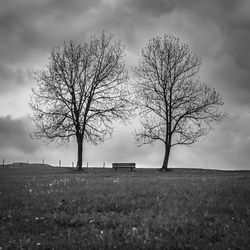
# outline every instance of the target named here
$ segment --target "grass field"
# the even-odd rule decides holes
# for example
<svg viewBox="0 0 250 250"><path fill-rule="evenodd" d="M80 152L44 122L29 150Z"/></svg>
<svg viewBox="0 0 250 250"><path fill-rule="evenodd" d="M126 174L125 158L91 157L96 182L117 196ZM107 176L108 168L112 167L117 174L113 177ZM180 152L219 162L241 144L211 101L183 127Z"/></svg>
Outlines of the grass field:
<svg viewBox="0 0 250 250"><path fill-rule="evenodd" d="M55 168L47 166L36 165L31 167L0 167L0 250L5 249L249 249L250 243L250 171L229 172L206 170L193 170L177 169L164 173L151 169L137 169L134 173L124 170L117 171L110 169L88 169L82 172L78 172L68 168Z"/></svg>

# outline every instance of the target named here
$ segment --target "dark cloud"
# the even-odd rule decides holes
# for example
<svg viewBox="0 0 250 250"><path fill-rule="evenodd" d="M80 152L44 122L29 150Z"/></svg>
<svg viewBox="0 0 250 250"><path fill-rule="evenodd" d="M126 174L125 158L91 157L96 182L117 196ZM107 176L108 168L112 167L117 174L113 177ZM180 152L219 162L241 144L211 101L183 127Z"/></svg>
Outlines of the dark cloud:
<svg viewBox="0 0 250 250"><path fill-rule="evenodd" d="M172 0L165 1L161 0L152 1L148 0L136 0L138 1L129 0L126 5L137 15L146 20L152 18L157 19L164 14L166 16L171 14L174 15L186 17L186 22L190 21L188 17L191 15L195 16L197 24L201 24L208 20L214 23L220 30L223 34L225 41L223 51L232 55L240 66L238 67L245 67L249 68L250 64L250 59L248 46L250 42L250 19L249 17L250 5L249 1L245 0L238 1L232 0L222 0L218 1L214 0L209 1L205 0L190 0L186 1L180 0L176 1ZM166 23L166 30L168 26L168 23ZM216 39L213 43L217 43ZM176 30L177 34L178 30Z"/></svg>
<svg viewBox="0 0 250 250"><path fill-rule="evenodd" d="M166 33L170 33L181 38L181 40L188 43L193 51L202 57L204 63L202 66L203 75L201 75L201 79L219 89L225 99L225 103L230 106L233 103L239 105L250 106L250 101L249 97L250 87L249 81L250 73L250 52L249 48L250 40L250 19L249 15L250 9L250 2L246 0L239 1L229 0L231 1L224 0L220 1L212 0L211 1L201 0L176 1L172 0L164 1L158 0L154 1L142 0L135 1L129 0L124 3L124 9L130 9L129 13L133 13L133 22L137 24L134 34L136 43L144 39L142 46L145 46L149 38ZM204 73L208 76L204 79Z"/></svg>
<svg viewBox="0 0 250 250"><path fill-rule="evenodd" d="M9 81L13 80L18 84L23 84L24 80L23 81L24 75L24 74L21 69L19 69L15 71L12 70L5 66L1 64L0 65L0 78L4 81Z"/></svg>
<svg viewBox="0 0 250 250"><path fill-rule="evenodd" d="M250 72L249 70L241 69L237 68L236 66L234 63L235 67L231 67L227 66L225 67L221 67L213 71L215 77L219 83L224 89L223 93L229 107L232 104L238 105L243 107L244 106L250 106L249 94L250 90L250 86L249 82L250 76ZM223 59L222 62L226 64L226 63Z"/></svg>
<svg viewBox="0 0 250 250"><path fill-rule="evenodd" d="M199 3L195 9L188 10L192 12L194 10L196 15L201 19L206 19L210 20L216 24L219 28L223 35L224 39L224 52L233 56L239 68L249 68L250 64L249 50L248 48L250 40L250 19L249 17L250 5L248 1L206 1L206 4Z"/></svg>
<svg viewBox="0 0 250 250"><path fill-rule="evenodd" d="M12 62L14 61L26 59L34 53L38 52L35 50L42 51L47 50L52 46L65 40L79 36L79 26L83 28L86 21L84 18L84 14L91 10L91 8L99 4L100 0L90 1L92 0L82 1L78 0L70 1L60 1L56 0L46 1L28 1L4 0L1 1L0 22L1 43L0 48L0 52L1 60Z"/></svg>
<svg viewBox="0 0 250 250"><path fill-rule="evenodd" d="M249 94L250 90L250 52L249 48L250 40L250 0L156 0L152 1L148 0L46 0L42 1L22 0L2 0L0 11L0 71L1 115L8 113L17 117L23 115L18 110L25 110L24 113L30 113L27 108L28 88L36 86L32 76L32 69L43 68L47 64L49 51L53 45L60 44L65 40L75 39L81 42L86 40L92 35L97 35L104 30L121 40L126 47L128 68L137 63L138 51L145 46L150 38L168 33L180 37L181 41L188 43L193 51L202 57L201 80L213 85L223 96L225 100L225 106L230 116L229 120L225 120L221 126L215 129L205 141L186 149L174 149L170 159L172 166L192 166L192 162L208 167L221 165L226 168L244 167L247 163L249 147L249 141L246 135L250 134L248 126L249 122L248 111L250 104ZM130 129L118 127L113 139L97 147L86 145L85 159L91 162L133 161L142 165L157 166L161 165L163 148L159 145L137 148L131 132L137 124L132 124ZM55 157L61 157L65 162L69 154L74 160L76 155L76 147L71 145L69 149L55 149L54 144L44 147L29 138L29 133L33 128L24 118L16 119L8 117L0 117L0 149L13 152L12 156L31 153L37 160L42 157L39 152L52 161Z"/></svg>
<svg viewBox="0 0 250 250"><path fill-rule="evenodd" d="M32 129L31 125L25 118L13 119L9 116L5 117L0 117L0 149L6 148L10 150L14 150L25 153L25 154L29 153L33 153L38 149L38 145L35 141L30 138L30 133Z"/></svg>
<svg viewBox="0 0 250 250"><path fill-rule="evenodd" d="M177 0L178 1L171 0L165 1L167 0L157 0L153 1L147 0L136 0L138 1L129 0L127 3L130 9L142 13L153 14L151 15L159 17L159 15L165 14L169 12L171 12L183 1Z"/></svg>
<svg viewBox="0 0 250 250"><path fill-rule="evenodd" d="M26 73L24 73L22 69L19 68L15 70L11 69L0 63L0 95L17 89L18 88L22 87L23 84L25 84L25 77Z"/></svg>
<svg viewBox="0 0 250 250"><path fill-rule="evenodd" d="M76 145L73 143L68 146L66 145L59 148L54 144L47 144L39 140L32 139L30 136L30 133L35 130L33 124L25 117L18 118L16 119L9 116L1 117L0 115L0 156L1 164L3 159L5 159L5 164L21 161L22 162L43 162L43 160L48 164L58 166L60 159L64 167L65 166L71 166L72 161L76 162Z"/></svg>
<svg viewBox="0 0 250 250"><path fill-rule="evenodd" d="M222 0L218 1L214 0L206 1L208 0L157 0L153 1L147 0L127 0L126 4L132 11L136 12L140 15L148 14L148 16L143 16L146 18L150 18L150 15L156 18L159 18L159 16L169 14L174 11L182 11L182 10L193 13L204 17L204 15L210 17L214 16L219 18L220 17L223 21L225 14L230 15L235 12L244 1L226 0Z"/></svg>

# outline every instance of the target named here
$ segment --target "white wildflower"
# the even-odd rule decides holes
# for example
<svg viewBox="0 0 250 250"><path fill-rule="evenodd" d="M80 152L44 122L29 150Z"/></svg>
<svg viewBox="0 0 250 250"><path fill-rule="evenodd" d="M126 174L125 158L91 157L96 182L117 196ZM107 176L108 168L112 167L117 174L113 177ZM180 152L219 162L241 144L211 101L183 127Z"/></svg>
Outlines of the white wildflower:
<svg viewBox="0 0 250 250"><path fill-rule="evenodd" d="M133 227L132 230L132 236L133 236L137 235L138 231L139 230L135 227Z"/></svg>
<svg viewBox="0 0 250 250"><path fill-rule="evenodd" d="M121 179L117 178L112 181L115 183L119 183L120 180Z"/></svg>

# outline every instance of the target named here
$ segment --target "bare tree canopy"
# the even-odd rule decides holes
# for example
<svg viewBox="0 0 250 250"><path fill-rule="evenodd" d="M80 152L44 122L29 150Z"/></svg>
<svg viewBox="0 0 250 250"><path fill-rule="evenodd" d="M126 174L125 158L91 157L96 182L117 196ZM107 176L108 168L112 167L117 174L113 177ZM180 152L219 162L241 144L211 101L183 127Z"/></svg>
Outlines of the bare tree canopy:
<svg viewBox="0 0 250 250"><path fill-rule="evenodd" d="M219 107L223 104L222 97L215 89L210 87L204 83L200 83L198 76L201 61L199 57L191 52L187 45L180 43L179 39L165 34L163 37L158 37L151 40L141 51L139 61L139 65L134 70L137 80L135 84L136 101L139 108L142 128L136 132L136 138L139 145L148 144L152 143L157 140L163 141L165 148L165 155L162 169L166 170L168 166L169 155L171 147L177 145L190 145L209 132L211 122L219 121L226 115L219 111Z"/></svg>
<svg viewBox="0 0 250 250"><path fill-rule="evenodd" d="M112 36L108 36L103 32L99 38L92 37L89 42L82 44L72 41L52 49L47 70L35 72L35 77L38 83L38 88L33 89L33 94L31 98L30 105L33 111L31 118L36 124L37 130L33 137L40 138L45 138L50 141L63 142L61 143L69 142L71 137L75 137L78 145L78 157L77 168L82 169L82 151L83 141L89 142L97 144L110 137L113 129L112 122L117 119L125 121L129 118L131 111L131 106L129 101L130 95L128 85L128 77L123 60L124 54L124 49L119 42L112 42Z"/></svg>

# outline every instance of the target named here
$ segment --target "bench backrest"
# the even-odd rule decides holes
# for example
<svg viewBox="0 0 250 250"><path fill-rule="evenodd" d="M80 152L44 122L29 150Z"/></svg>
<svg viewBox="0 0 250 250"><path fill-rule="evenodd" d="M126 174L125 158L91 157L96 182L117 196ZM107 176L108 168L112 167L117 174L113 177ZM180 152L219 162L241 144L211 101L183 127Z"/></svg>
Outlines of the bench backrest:
<svg viewBox="0 0 250 250"><path fill-rule="evenodd" d="M135 168L135 165L137 164L133 163L112 163L112 167L114 168L121 167L126 167Z"/></svg>

